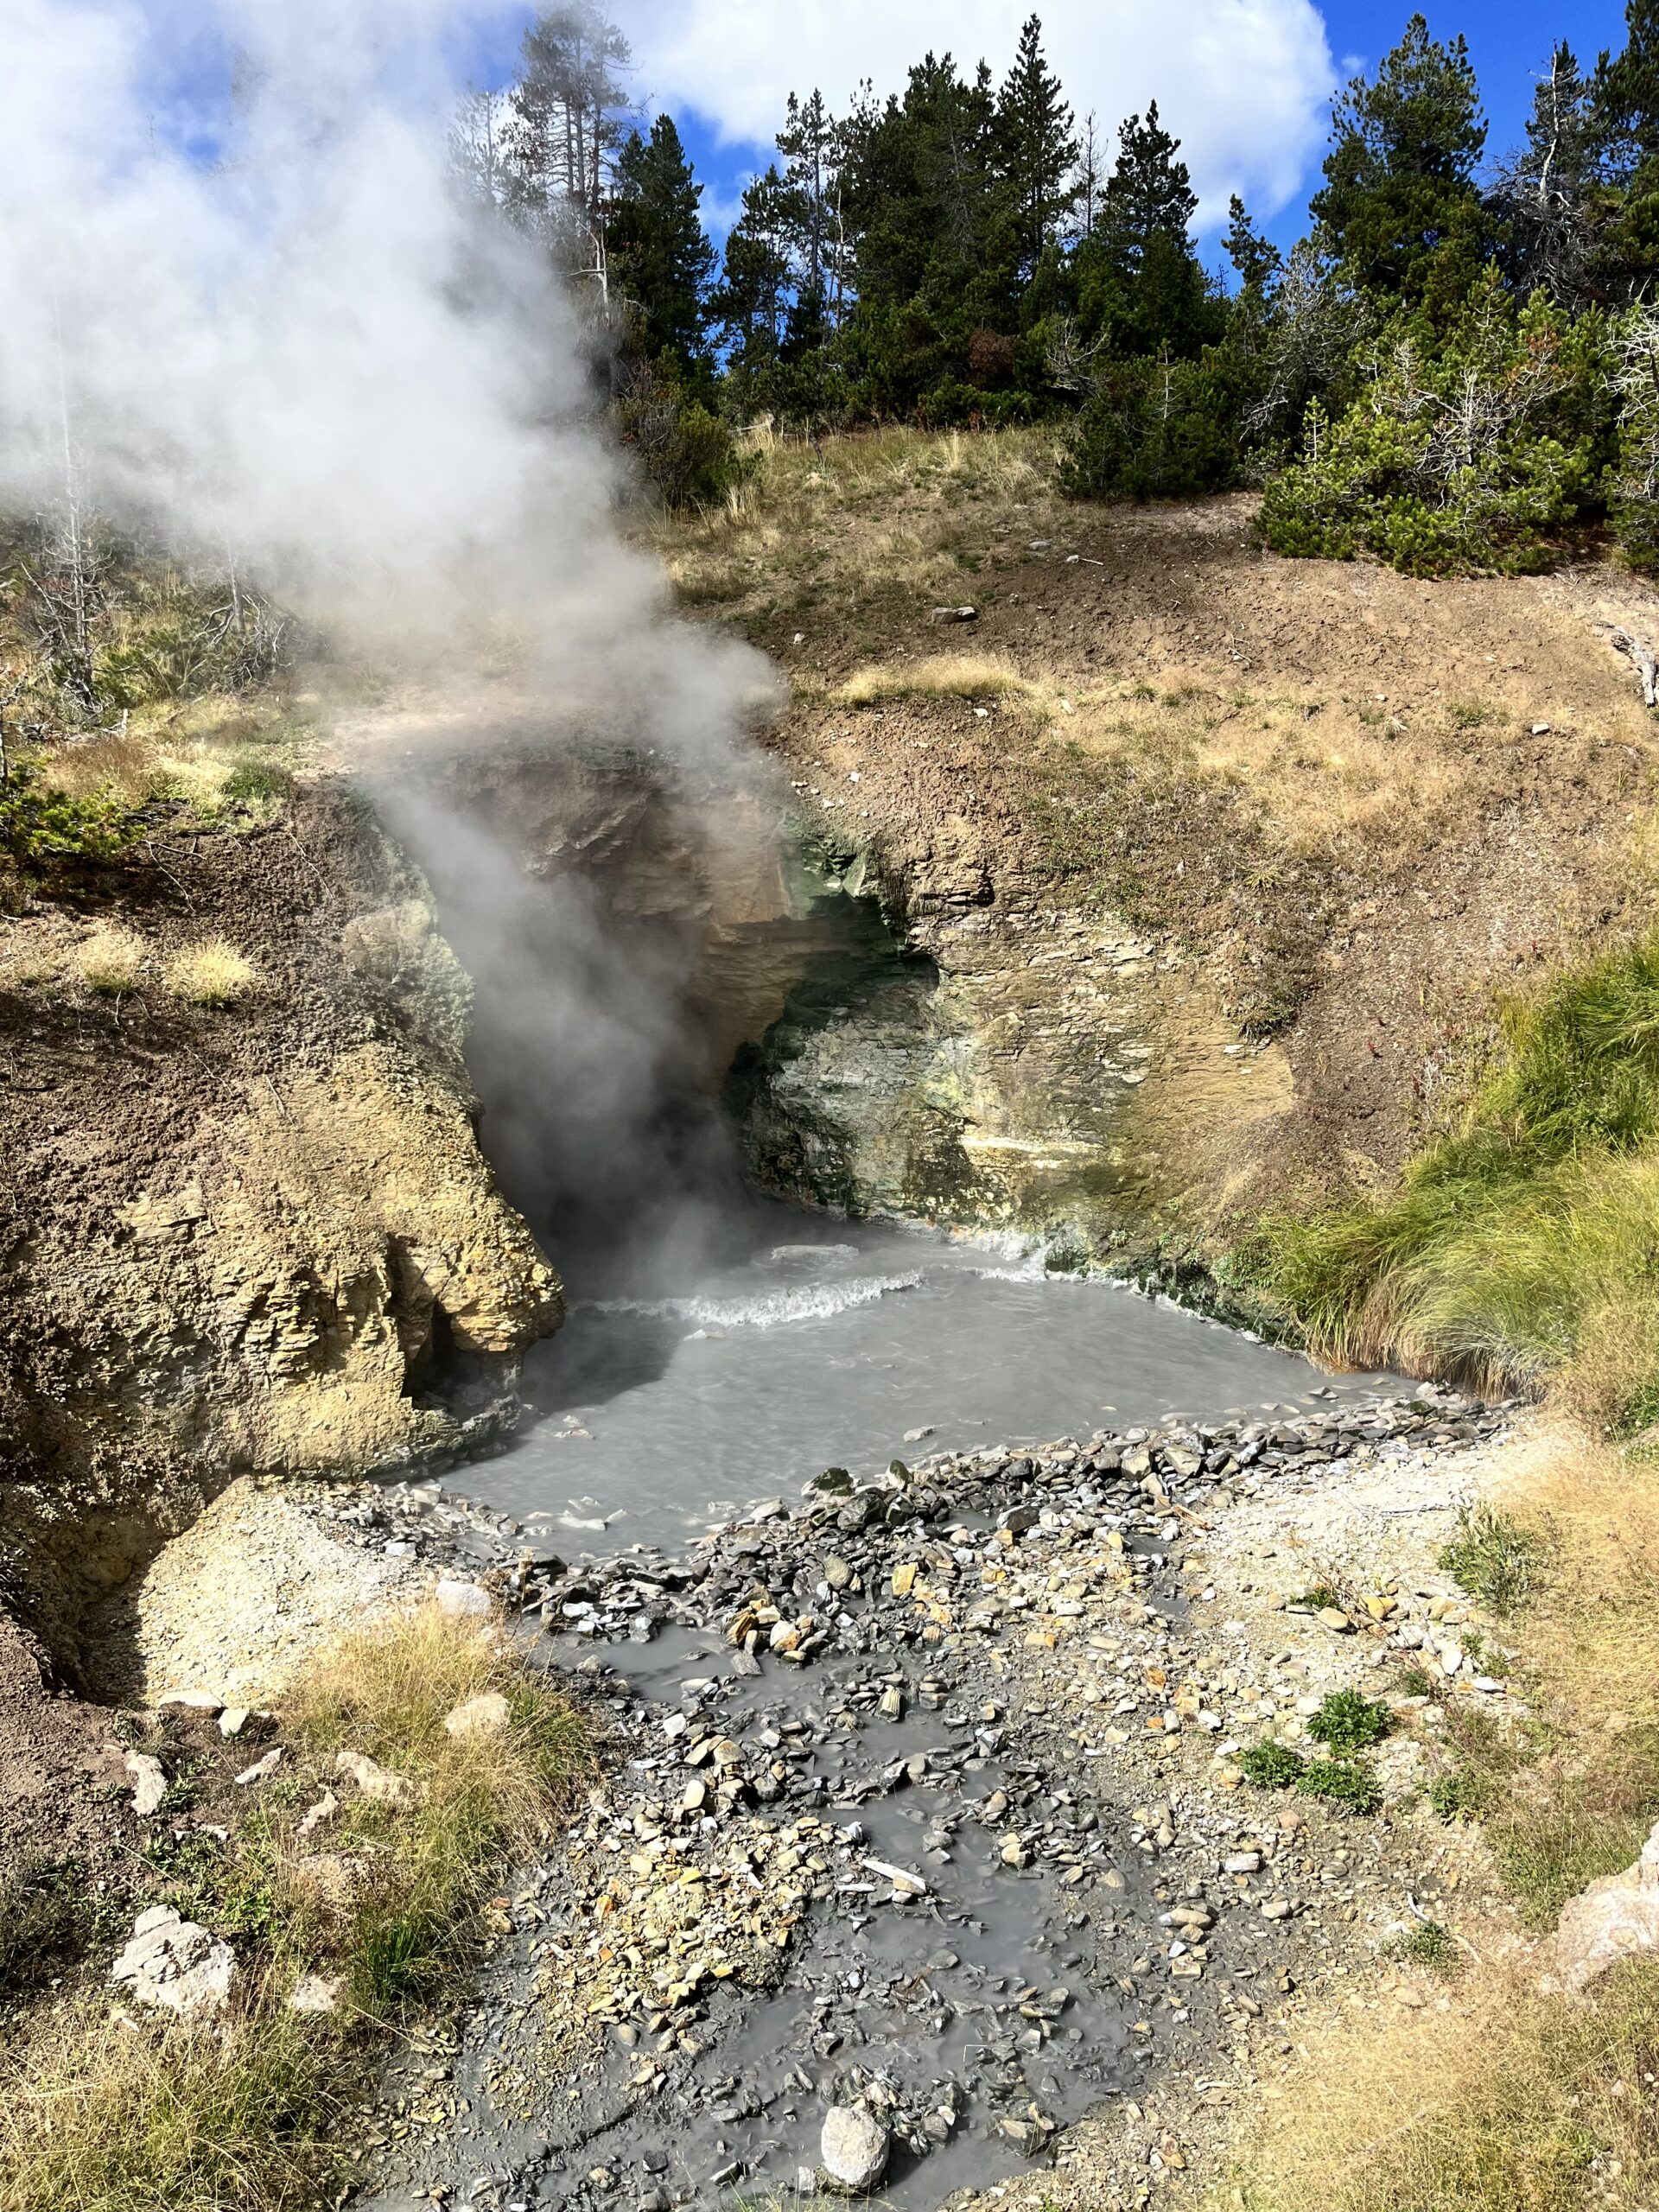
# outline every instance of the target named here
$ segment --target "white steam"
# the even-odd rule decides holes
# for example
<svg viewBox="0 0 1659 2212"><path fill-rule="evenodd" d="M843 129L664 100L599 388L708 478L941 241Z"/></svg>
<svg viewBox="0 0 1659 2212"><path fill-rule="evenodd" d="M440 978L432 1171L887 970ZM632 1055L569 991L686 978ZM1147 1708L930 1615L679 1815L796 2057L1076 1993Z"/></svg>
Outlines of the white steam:
<svg viewBox="0 0 1659 2212"><path fill-rule="evenodd" d="M405 685L364 743L383 808L428 867L477 982L483 1028L474 1057L503 1173L562 1259L572 1224L601 1238L613 1216L677 1184L713 1125L677 1128L697 1047L688 1027L689 956L617 930L580 884L533 880L534 855L462 820L430 785L386 786L406 745L429 766L455 750L509 741L519 754L600 735L669 780L681 766L724 790L763 780L741 734L744 709L766 676L759 657L676 621L657 565L622 543L614 520L620 465L597 422L577 313L532 244L468 207L451 187L447 132L472 38L508 10L461 0L0 0L0 508L49 518L64 508L103 517L210 572L230 566Z"/></svg>
<svg viewBox="0 0 1659 2212"><path fill-rule="evenodd" d="M451 188L445 130L467 38L509 11L472 0L212 0L139 8L118 0L5 0L0 16L0 500L48 512L70 492L111 519L153 530L175 550L258 574L277 596L376 651L430 659L505 632L539 651L561 702L625 715L642 739L692 744L715 738L756 670L672 626L657 569L623 547L612 524L616 463L587 420L591 403L572 308L531 244L469 211Z"/></svg>

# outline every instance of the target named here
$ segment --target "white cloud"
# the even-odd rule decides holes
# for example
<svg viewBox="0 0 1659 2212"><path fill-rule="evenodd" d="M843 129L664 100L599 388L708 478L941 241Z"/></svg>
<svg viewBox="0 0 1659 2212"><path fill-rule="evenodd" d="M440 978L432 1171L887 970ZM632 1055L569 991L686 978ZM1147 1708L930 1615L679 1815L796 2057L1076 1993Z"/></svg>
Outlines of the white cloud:
<svg viewBox="0 0 1659 2212"><path fill-rule="evenodd" d="M1324 105L1337 77L1321 16L1307 0L1052 0L1040 9L1049 56L1079 118L1094 110L1110 143L1119 119L1157 99L1166 124L1181 137L1207 225L1224 219L1229 193L1240 190L1256 213L1270 213L1293 197L1324 134ZM859 79L871 76L880 94L902 88L906 67L930 50L951 53L964 69L985 57L1000 79L1009 64L1030 0L620 0L618 10L634 41L642 84L653 105L693 107L730 141L766 144L776 131L789 92L820 87L834 106L842 105Z"/></svg>

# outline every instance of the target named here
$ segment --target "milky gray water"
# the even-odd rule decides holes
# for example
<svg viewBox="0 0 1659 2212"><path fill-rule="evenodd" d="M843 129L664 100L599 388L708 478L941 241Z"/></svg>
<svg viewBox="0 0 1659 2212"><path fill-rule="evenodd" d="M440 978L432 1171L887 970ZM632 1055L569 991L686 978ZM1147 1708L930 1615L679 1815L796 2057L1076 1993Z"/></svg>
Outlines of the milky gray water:
<svg viewBox="0 0 1659 2212"><path fill-rule="evenodd" d="M1320 1396L1368 1386L1326 1376L1304 1360L1103 1279L1046 1275L1039 1255L963 1243L925 1230L842 1222L753 1198L728 1224L722 1251L645 1295L575 1296L565 1329L530 1356L524 1390L539 1416L505 1454L467 1472L469 1492L568 1537L573 1550L639 1541L668 1544L760 1497L790 1495L829 1465L865 1472L931 1451L1044 1440L1179 1414L1199 1420L1241 1407L1318 1404Z"/></svg>

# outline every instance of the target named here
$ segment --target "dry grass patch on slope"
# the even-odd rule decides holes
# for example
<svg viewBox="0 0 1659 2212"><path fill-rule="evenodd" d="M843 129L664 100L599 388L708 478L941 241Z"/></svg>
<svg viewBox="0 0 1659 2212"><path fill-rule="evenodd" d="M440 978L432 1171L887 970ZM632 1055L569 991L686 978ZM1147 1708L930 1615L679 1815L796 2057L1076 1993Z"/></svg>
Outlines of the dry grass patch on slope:
<svg viewBox="0 0 1659 2212"><path fill-rule="evenodd" d="M751 472L721 509L663 520L652 540L683 599L693 604L758 612L806 603L819 594L860 597L895 586L943 598L960 597L984 544L986 509L1018 508L1034 528L1058 505L1052 486L1054 438L1048 431L1020 429L967 435L890 429L810 442L781 438L766 428L748 436Z"/></svg>
<svg viewBox="0 0 1659 2212"><path fill-rule="evenodd" d="M954 697L971 701L1001 697L1034 696L1038 688L1026 680L1005 658L963 652L868 667L858 671L834 696L840 703L858 707L904 699Z"/></svg>
<svg viewBox="0 0 1659 2212"><path fill-rule="evenodd" d="M152 1851L158 1897L234 1947L239 1972L230 2014L197 2027L134 2018L96 1992L22 2024L0 2071L0 2212L279 2212L337 2200L351 2170L352 2111L361 2105L378 2035L435 1998L467 1964L483 1905L505 1866L548 1834L593 1762L582 1720L512 1647L497 1624L454 1624L429 1608L354 1632L315 1661L284 1701L281 1764L225 1848L190 1828ZM308 1975L339 1986L336 2012L296 2016L288 1999ZM483 1696L505 1701L497 1726L455 1733L444 1725L455 1708ZM341 1750L366 1757L396 1784L372 1795L335 1770Z"/></svg>
<svg viewBox="0 0 1659 2212"><path fill-rule="evenodd" d="M1659 2186L1659 1967L1644 1961L1620 1968L1587 2000L1541 1996L1522 1963L1491 1967L1456 1986L1445 2002L1413 2011L1391 2005L1331 2023L1317 2046L1282 2076L1249 2152L1240 2187L1212 2201L1262 2212L1589 2212L1593 2206L1646 2212Z"/></svg>

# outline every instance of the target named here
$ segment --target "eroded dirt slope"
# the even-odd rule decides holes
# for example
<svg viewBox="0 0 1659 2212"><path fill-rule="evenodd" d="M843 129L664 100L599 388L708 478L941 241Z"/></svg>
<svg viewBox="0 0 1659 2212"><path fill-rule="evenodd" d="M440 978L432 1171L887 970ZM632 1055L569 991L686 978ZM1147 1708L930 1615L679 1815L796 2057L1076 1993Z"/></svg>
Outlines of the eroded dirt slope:
<svg viewBox="0 0 1659 2212"><path fill-rule="evenodd" d="M468 987L433 928L419 883L342 785L323 779L270 826L200 837L153 829L137 861L89 879L79 899L60 884L7 919L0 965L0 1269L7 1319L0 1355L0 1573L21 1606L72 1668L79 1616L237 1472L366 1468L454 1444L456 1420L428 1395L436 1382L472 1373L483 1385L559 1318L558 1281L479 1152L461 1053ZM178 952L221 938L253 966L253 988L232 1007L194 1005L167 983ZM87 946L117 929L130 973L119 989L88 984Z"/></svg>
<svg viewBox="0 0 1659 2212"><path fill-rule="evenodd" d="M958 1095L969 1147L1019 1160L1001 1210L1084 1217L1124 1237L1391 1173L1449 1100L1491 1033L1495 995L1575 949L1644 925L1650 910L1655 732L1612 627L1659 638L1659 600L1611 568L1541 579L1412 580L1370 565L1281 561L1255 543L1249 498L1141 511L1058 505L1037 466L959 442L839 442L809 471L774 455L771 491L744 516L682 528L670 550L687 595L777 652L793 677L793 702L772 736L805 809L842 845L868 848L976 1041L975 1078Z"/></svg>

